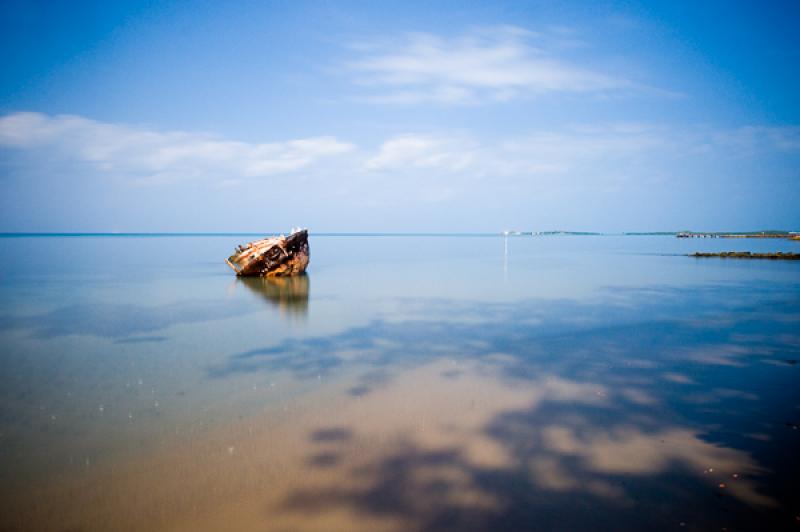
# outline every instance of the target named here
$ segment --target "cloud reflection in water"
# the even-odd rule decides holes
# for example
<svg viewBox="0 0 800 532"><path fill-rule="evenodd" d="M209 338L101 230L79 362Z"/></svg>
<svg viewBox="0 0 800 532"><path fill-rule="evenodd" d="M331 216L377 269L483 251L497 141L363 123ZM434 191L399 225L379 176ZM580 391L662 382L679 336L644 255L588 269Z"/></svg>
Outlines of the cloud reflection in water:
<svg viewBox="0 0 800 532"><path fill-rule="evenodd" d="M334 335L240 353L208 371L213 379L242 373L287 371L301 378L354 371L356 384L348 392L359 405L339 416L350 438L337 444L347 447L349 440L388 441L369 452L312 452L307 464L335 471L337 482L297 488L275 512L329 513L345 507L365 518L394 520L413 530L476 529L578 528L663 527L688 519L695 527L787 525L797 466L780 455L797 443L779 417L791 415L798 398L794 368L772 363L798 353L790 328L800 314L800 302L760 288L748 288L749 298L728 299L721 297L731 287L712 287L691 292L668 291L618 292L616 302L527 301L494 305L443 301L406 301L408 320L377 319L368 325ZM767 439L750 437L768 432Z"/></svg>

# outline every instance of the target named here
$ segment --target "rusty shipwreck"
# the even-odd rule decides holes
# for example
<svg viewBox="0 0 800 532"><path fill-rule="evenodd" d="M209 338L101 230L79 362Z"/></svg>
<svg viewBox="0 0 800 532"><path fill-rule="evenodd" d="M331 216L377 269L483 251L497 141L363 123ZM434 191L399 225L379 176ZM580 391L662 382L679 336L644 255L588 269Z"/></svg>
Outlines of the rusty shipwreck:
<svg viewBox="0 0 800 532"><path fill-rule="evenodd" d="M306 229L297 229L287 236L280 235L259 240L243 245L238 246L234 254L225 261L235 272L237 276L249 276L278 277L299 275L305 273L309 260L308 233Z"/></svg>

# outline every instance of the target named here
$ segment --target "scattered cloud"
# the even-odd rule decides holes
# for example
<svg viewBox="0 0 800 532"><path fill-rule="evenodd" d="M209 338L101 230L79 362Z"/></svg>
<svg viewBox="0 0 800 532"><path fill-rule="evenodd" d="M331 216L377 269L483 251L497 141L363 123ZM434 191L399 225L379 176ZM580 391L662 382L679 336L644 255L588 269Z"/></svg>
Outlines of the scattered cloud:
<svg viewBox="0 0 800 532"><path fill-rule="evenodd" d="M565 125L553 130L537 130L515 137L485 138L464 131L411 132L391 136L370 147L325 136L265 143L252 143L228 140L204 133L165 131L127 125L105 123L78 116L56 116L27 112L0 116L0 147L28 155L23 166L29 170L48 163L76 163L102 177L114 177L125 183L205 182L219 189L243 186L252 181L291 174L324 196L358 194L358 201L391 201L399 195L410 201L445 204L465 195L476 196L490 191L526 195L534 189L539 195L558 190L610 189L632 183L643 186L681 177L663 172L660 168L679 168L681 161L731 161L749 157L752 161L800 152L800 127L747 126L729 129L715 129L703 126L683 128L647 123L616 123ZM329 184L331 176L341 177L335 187Z"/></svg>
<svg viewBox="0 0 800 532"><path fill-rule="evenodd" d="M622 157L628 158L666 144L668 141L662 130L654 126L638 125L607 125L590 127L569 127L559 131L536 133L517 138L482 142L466 135L425 135L405 134L390 138L380 145L376 155L366 162L366 168L371 171L420 170L425 169L448 173L468 174L478 177L521 176L561 174L590 161L618 159Z"/></svg>
<svg viewBox="0 0 800 532"><path fill-rule="evenodd" d="M800 127L745 126L727 129L714 129L700 126L680 128L655 124L629 122L564 126L556 130L535 132L514 138L478 139L462 133L450 134L404 134L389 138L379 146L375 155L367 160L365 167L368 171L384 172L403 170L425 170L464 176L487 177L563 176L578 170L604 167L623 169L639 163L652 166L663 157L675 160L696 157L761 157L800 152Z"/></svg>
<svg viewBox="0 0 800 532"><path fill-rule="evenodd" d="M444 169L448 171L464 170L475 164L478 147L474 142L461 138L450 138L443 136L406 134L391 138L381 144L376 155L367 160L365 166L367 170L426 169Z"/></svg>
<svg viewBox="0 0 800 532"><path fill-rule="evenodd" d="M222 176L227 179L264 177L300 171L324 159L344 154L353 150L353 145L328 136L264 143L250 143L222 139L208 134L173 131L164 132L141 127L105 123L74 115L49 116L41 113L21 112L0 117L0 145L30 150L45 149L53 155L90 164L104 172L133 177L145 181L166 181Z"/></svg>
<svg viewBox="0 0 800 532"><path fill-rule="evenodd" d="M586 47L585 43L570 28L558 27L539 34L515 26L499 26L472 31L460 37L448 38L426 33L410 33L398 42L361 44L355 48L361 56L347 64L359 83L375 90L366 97L372 102L408 104L426 102L449 104L465 104L492 101L504 101L525 95L557 92L578 93L597 93L644 88L619 75L587 68L564 57L564 51Z"/></svg>

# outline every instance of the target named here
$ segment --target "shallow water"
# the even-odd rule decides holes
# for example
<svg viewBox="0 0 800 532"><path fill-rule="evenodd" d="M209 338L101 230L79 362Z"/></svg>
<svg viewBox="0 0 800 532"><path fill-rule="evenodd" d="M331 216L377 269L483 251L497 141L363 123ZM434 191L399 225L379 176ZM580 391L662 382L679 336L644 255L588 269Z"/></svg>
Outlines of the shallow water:
<svg viewBox="0 0 800 532"><path fill-rule="evenodd" d="M691 251L798 251L800 242L777 240L687 240L664 236L564 236L542 237L445 236L312 236L309 275L275 282L235 279L222 261L246 236L166 236L2 237L0 247L0 529L141 530L499 530L606 529L769 530L797 528L800 463L800 265L795 262L688 258Z"/></svg>

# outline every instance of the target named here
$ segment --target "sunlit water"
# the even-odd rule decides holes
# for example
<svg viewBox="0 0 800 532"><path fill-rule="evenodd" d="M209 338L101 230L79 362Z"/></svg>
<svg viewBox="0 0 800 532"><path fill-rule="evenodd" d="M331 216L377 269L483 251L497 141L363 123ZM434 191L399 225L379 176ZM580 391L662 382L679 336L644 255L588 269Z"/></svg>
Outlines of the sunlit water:
<svg viewBox="0 0 800 532"><path fill-rule="evenodd" d="M691 251L799 251L800 242L777 240L685 240L668 237L312 236L309 275L281 281L237 280L222 262L235 246L253 236L50 237L2 237L0 247L0 530L622 530L793 530L800 524L800 367L800 262L688 258Z"/></svg>

